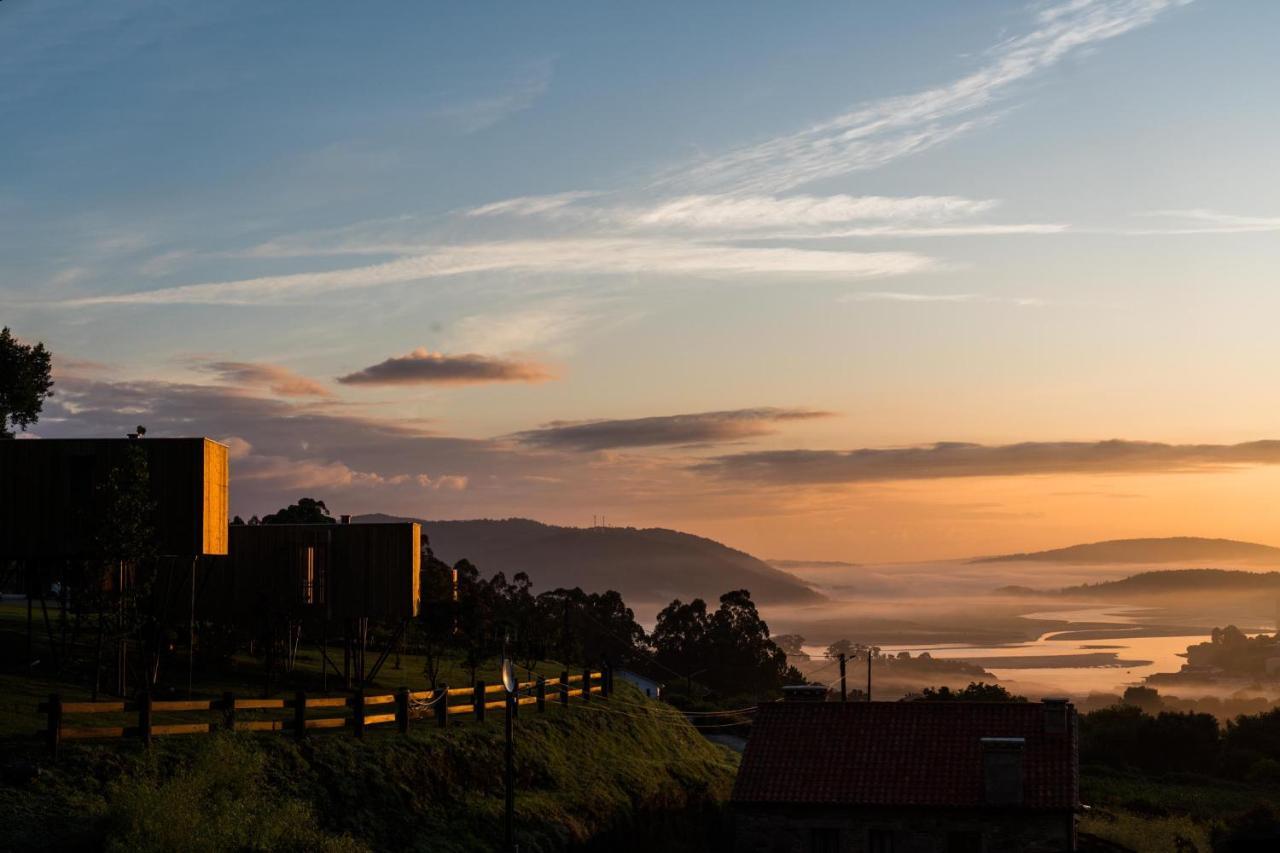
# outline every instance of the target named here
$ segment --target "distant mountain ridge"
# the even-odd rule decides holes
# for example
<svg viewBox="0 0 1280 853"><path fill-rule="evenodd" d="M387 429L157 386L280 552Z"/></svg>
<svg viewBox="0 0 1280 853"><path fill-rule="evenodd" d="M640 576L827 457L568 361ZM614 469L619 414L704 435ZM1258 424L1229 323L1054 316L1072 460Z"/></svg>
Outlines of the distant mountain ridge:
<svg viewBox="0 0 1280 853"><path fill-rule="evenodd" d="M860 568L862 564L836 560L817 560L777 559L771 558L764 561L770 565L783 571L794 568Z"/></svg>
<svg viewBox="0 0 1280 853"><path fill-rule="evenodd" d="M1190 537L1168 537L1113 540L1035 552L973 558L969 563L1033 562L1074 563L1078 564L1101 563L1199 563L1222 561L1280 565L1280 548L1237 540Z"/></svg>
<svg viewBox="0 0 1280 853"><path fill-rule="evenodd" d="M1240 570L1205 569L1184 569L1146 572L1117 580L1064 588L1058 594L1074 596L1079 595L1094 595L1103 597L1198 592L1218 593L1280 591L1280 572L1252 572Z"/></svg>
<svg viewBox="0 0 1280 853"><path fill-rule="evenodd" d="M590 593L617 589L629 603L666 603L677 597L686 600L699 596L711 603L728 590L747 588L757 602L798 604L822 602L823 596L799 579L743 552L702 537L663 528L644 529L615 527L581 528L554 526L527 519L439 521L375 514L354 517L353 522L419 521L435 555L449 564L466 557L487 577L501 570L509 578L519 571L527 572L537 590L579 586Z"/></svg>

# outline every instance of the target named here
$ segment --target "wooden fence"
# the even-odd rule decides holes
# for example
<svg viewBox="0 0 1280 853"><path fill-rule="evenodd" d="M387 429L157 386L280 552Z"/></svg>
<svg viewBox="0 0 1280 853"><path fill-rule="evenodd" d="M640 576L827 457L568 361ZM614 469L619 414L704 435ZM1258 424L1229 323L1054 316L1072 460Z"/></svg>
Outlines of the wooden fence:
<svg viewBox="0 0 1280 853"><path fill-rule="evenodd" d="M211 733L219 730L289 732L302 739L309 730L348 729L358 738L370 727L394 724L399 733L408 733L412 721L428 719L443 728L468 715L482 723L488 710L502 710L507 704L504 685L478 681L472 687L450 688L445 684L433 690L411 691L406 687L388 694L367 694L363 689L345 696L309 696L301 689L290 699L242 699L226 692L221 699L159 701L144 693L135 701L91 702L65 702L56 693L37 707L46 717L46 727L38 732L55 755L62 740L136 738L148 746L156 736ZM575 697L589 702L593 694L607 698L612 691L612 673L608 670L586 670L573 676L564 670L559 677L548 679L541 676L518 684L512 711L517 714L521 706L533 705L538 713L544 712L548 701L566 704ZM67 725L67 718L99 714L136 715L136 725ZM168 723L156 721L155 714L209 712L220 714L214 721ZM292 717L271 719L238 719L238 711L277 711L292 710ZM308 716L310 709L350 710L340 716Z"/></svg>

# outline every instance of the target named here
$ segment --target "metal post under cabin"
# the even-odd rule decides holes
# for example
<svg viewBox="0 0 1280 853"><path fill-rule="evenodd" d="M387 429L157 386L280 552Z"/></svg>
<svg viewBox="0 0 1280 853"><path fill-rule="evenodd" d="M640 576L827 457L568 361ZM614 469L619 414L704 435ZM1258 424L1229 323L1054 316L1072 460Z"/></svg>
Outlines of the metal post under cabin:
<svg viewBox="0 0 1280 853"><path fill-rule="evenodd" d="M435 692L434 701L437 723L440 728L447 727L449 718L448 711L448 685L442 683Z"/></svg>
<svg viewBox="0 0 1280 853"><path fill-rule="evenodd" d="M474 683L473 690L473 706L476 722L483 722L485 718L486 682L482 680L479 680Z"/></svg>
<svg viewBox="0 0 1280 853"><path fill-rule="evenodd" d="M192 695L193 684L194 648L195 635L194 618L196 595L196 568L199 556L192 556L190 579L191 584L190 597L189 622L188 672L188 680L186 698L190 699Z"/></svg>
<svg viewBox="0 0 1280 853"><path fill-rule="evenodd" d="M539 675L536 680L536 709L539 714L545 712L546 687L546 681L544 677Z"/></svg>
<svg viewBox="0 0 1280 853"><path fill-rule="evenodd" d="M322 620L320 646L322 657L321 665L322 673L322 692L328 693L327 681L328 675L327 632L328 621L327 617Z"/></svg>
<svg viewBox="0 0 1280 853"><path fill-rule="evenodd" d="M26 655L28 672L33 672L35 664L33 645L33 618L32 583L29 566L24 563L24 577L26 581L27 593L27 616L26 639Z"/></svg>
<svg viewBox="0 0 1280 853"><path fill-rule="evenodd" d="M344 651L343 685L344 689L349 689L351 685L351 644L352 620L348 619L344 623L343 645Z"/></svg>
<svg viewBox="0 0 1280 853"><path fill-rule="evenodd" d="M562 705L567 705L569 697L569 674L568 670L562 670L560 676L560 700Z"/></svg>
<svg viewBox="0 0 1280 853"><path fill-rule="evenodd" d="M841 702L847 702L846 662L846 654L841 652L838 656L839 662L839 669Z"/></svg>

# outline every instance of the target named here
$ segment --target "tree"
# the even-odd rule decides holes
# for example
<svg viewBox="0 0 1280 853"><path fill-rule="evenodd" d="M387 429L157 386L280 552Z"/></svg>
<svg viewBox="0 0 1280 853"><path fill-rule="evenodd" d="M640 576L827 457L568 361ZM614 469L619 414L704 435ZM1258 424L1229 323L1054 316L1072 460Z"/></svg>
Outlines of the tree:
<svg viewBox="0 0 1280 853"><path fill-rule="evenodd" d="M453 593L453 571L447 564L435 557L424 534L422 545L422 556L420 574L420 586L421 602L419 616L415 625L415 637L422 650L424 658L423 672L428 678L432 688L436 688L446 648L453 634L457 613L457 605Z"/></svg>
<svg viewBox="0 0 1280 853"><path fill-rule="evenodd" d="M702 674L706 668L707 638L709 623L706 603L699 597L686 604L677 598L659 613L652 637L656 660L667 671L683 675L686 680L686 686L691 692L693 676Z"/></svg>
<svg viewBox="0 0 1280 853"><path fill-rule="evenodd" d="M840 639L830 644L827 648L826 653L829 658L836 658L843 654L849 657L853 656L859 647L849 640L845 639Z"/></svg>
<svg viewBox="0 0 1280 853"><path fill-rule="evenodd" d="M308 497L304 497L294 504L266 516L261 520L261 524L336 524L323 500L316 500Z"/></svg>
<svg viewBox="0 0 1280 853"><path fill-rule="evenodd" d="M982 682L973 682L961 689L953 692L948 686L936 688L927 687L922 690L918 701L957 701L980 702L1026 702L1025 697L1014 695L1001 685Z"/></svg>
<svg viewBox="0 0 1280 853"><path fill-rule="evenodd" d="M1161 709L1163 702L1157 690L1153 688L1137 685L1126 687L1123 696L1123 704L1136 706L1149 713L1153 713Z"/></svg>
<svg viewBox="0 0 1280 853"><path fill-rule="evenodd" d="M810 656L804 651L803 646L805 642L805 638L798 634L784 634L780 635L776 635L772 638L775 644L784 651L788 657L794 657L808 660Z"/></svg>
<svg viewBox="0 0 1280 853"><path fill-rule="evenodd" d="M136 629L148 656L143 669L148 684L154 682L158 663L158 622L153 614L147 619L140 607L149 597L156 546L154 521L155 505L150 493L147 458L141 447L132 444L98 489L97 498L103 510L96 520L95 545L106 563L101 568L105 575L81 586L86 596L85 606L98 610L98 630L94 693L96 697L101 669L103 644L107 627L106 612L109 606L115 613L115 633L120 649L117 659L117 694L125 693L125 638ZM152 630L144 632L144 622Z"/></svg>
<svg viewBox="0 0 1280 853"><path fill-rule="evenodd" d="M0 332L0 439L11 439L16 436L10 427L16 427L25 432L29 426L37 421L45 399L52 394L51 355L41 342L34 345L23 344L12 336L9 327L4 327Z"/></svg>
<svg viewBox="0 0 1280 853"><path fill-rule="evenodd" d="M688 604L675 600L659 614L652 639L658 662L666 669L684 674L690 690L693 677L722 695L763 695L777 690L787 683L804 683L801 674L787 664L786 655L770 638L768 626L761 618L747 590L736 590L721 595L719 608L709 615L705 602L697 598Z"/></svg>

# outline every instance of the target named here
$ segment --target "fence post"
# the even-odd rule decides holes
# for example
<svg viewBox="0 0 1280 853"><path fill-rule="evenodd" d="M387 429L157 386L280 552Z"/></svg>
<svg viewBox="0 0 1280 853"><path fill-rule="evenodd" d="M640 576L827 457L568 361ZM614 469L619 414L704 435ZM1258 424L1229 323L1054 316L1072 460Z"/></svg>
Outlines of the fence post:
<svg viewBox="0 0 1280 853"><path fill-rule="evenodd" d="M306 694L304 690L298 689L295 694L294 705L294 726L296 739L301 740L305 737L306 729Z"/></svg>
<svg viewBox="0 0 1280 853"><path fill-rule="evenodd" d="M48 744L51 754L56 757L60 741L60 734L63 710L60 694L51 694L48 699L47 734Z"/></svg>
<svg viewBox="0 0 1280 853"><path fill-rule="evenodd" d="M144 746L150 746L152 737L152 698L149 691L143 691L138 695L139 734Z"/></svg>
<svg viewBox="0 0 1280 853"><path fill-rule="evenodd" d="M485 718L486 682L482 680L475 681L473 692L473 703L476 722L483 722Z"/></svg>
<svg viewBox="0 0 1280 853"><path fill-rule="evenodd" d="M437 723L440 728L445 728L448 724L448 684L442 684L436 689L435 704L435 710Z"/></svg>
<svg viewBox="0 0 1280 853"><path fill-rule="evenodd" d="M235 698L232 692L228 691L223 693L222 704L224 728L229 731L235 730Z"/></svg>
<svg viewBox="0 0 1280 853"><path fill-rule="evenodd" d="M591 670L589 666L583 670L582 691L582 697L585 702L590 700L591 692Z"/></svg>
<svg viewBox="0 0 1280 853"><path fill-rule="evenodd" d="M398 729L401 734L408 734L410 723L410 696L408 687L403 686L396 692L396 709L397 725Z"/></svg>
<svg viewBox="0 0 1280 853"><path fill-rule="evenodd" d="M356 691L352 697L352 702L353 714L352 719L354 734L358 739L364 737L365 721L365 689L362 687Z"/></svg>
<svg viewBox="0 0 1280 853"><path fill-rule="evenodd" d="M569 673L567 669L561 671L560 678L560 700L562 705L567 705L569 698Z"/></svg>
<svg viewBox="0 0 1280 853"><path fill-rule="evenodd" d="M544 677L539 675L536 680L536 709L539 714L545 712L546 686L546 681Z"/></svg>

